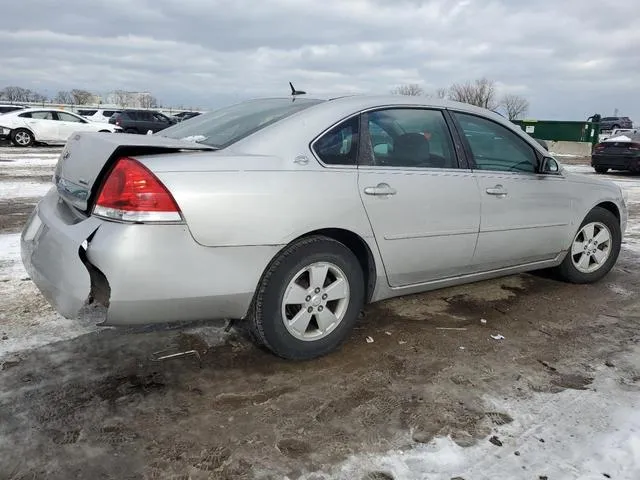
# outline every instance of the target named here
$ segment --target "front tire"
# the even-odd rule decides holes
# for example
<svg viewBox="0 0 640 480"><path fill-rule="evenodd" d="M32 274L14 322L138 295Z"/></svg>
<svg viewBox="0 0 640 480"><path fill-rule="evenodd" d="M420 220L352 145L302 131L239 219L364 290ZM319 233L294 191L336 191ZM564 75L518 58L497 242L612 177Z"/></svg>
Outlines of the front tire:
<svg viewBox="0 0 640 480"><path fill-rule="evenodd" d="M587 214L574 238L569 251L561 265L556 269L561 279L573 283L581 284L596 282L604 277L611 269L617 260L621 245L621 230L619 221L613 213L601 207L596 207Z"/></svg>
<svg viewBox="0 0 640 480"><path fill-rule="evenodd" d="M35 139L33 135L29 130L25 129L18 129L13 132L11 139L14 145L23 148L32 146L35 142Z"/></svg>
<svg viewBox="0 0 640 480"><path fill-rule="evenodd" d="M608 172L609 168L605 167L594 167L596 173L599 174L605 174Z"/></svg>
<svg viewBox="0 0 640 480"><path fill-rule="evenodd" d="M336 349L346 339L357 319L365 298L365 285L363 272L359 262L353 252L340 242L324 236L313 236L300 240L285 248L269 266L260 283L249 316L249 328L253 337L275 354L286 359L305 360L322 356Z"/></svg>

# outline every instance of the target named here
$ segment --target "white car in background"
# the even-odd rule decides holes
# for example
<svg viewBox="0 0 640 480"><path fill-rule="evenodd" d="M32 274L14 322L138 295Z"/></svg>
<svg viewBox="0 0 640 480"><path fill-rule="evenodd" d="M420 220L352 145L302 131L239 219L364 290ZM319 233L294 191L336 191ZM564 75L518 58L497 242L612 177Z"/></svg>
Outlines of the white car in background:
<svg viewBox="0 0 640 480"><path fill-rule="evenodd" d="M77 113L91 121L104 123L108 123L109 119L116 113L118 113L122 110L116 109L88 108L90 109L79 109Z"/></svg>
<svg viewBox="0 0 640 480"><path fill-rule="evenodd" d="M121 130L118 126L90 121L81 116L65 110L48 108L29 108L4 114L0 118L0 139L10 139L13 144L19 147L29 147L36 143L55 144L65 144L68 138L75 132L116 132Z"/></svg>

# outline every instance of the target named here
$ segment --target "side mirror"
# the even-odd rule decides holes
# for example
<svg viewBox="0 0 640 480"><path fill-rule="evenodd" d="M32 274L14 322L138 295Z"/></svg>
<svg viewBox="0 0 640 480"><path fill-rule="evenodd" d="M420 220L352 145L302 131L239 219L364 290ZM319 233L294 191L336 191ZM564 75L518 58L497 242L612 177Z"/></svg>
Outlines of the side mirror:
<svg viewBox="0 0 640 480"><path fill-rule="evenodd" d="M540 172L544 174L558 174L560 170L559 165L555 159L551 157L545 157L542 161Z"/></svg>

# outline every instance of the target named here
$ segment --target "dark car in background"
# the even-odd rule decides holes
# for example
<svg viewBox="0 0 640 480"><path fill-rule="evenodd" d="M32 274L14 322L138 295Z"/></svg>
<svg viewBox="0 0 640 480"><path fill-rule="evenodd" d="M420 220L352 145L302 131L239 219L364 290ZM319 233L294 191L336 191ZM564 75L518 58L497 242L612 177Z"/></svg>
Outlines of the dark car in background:
<svg viewBox="0 0 640 480"><path fill-rule="evenodd" d="M0 104L0 114L2 114L24 109L25 107L21 105L9 104Z"/></svg>
<svg viewBox="0 0 640 480"><path fill-rule="evenodd" d="M602 117L600 120L600 130L611 130L619 128L633 128L633 123L629 117Z"/></svg>
<svg viewBox="0 0 640 480"><path fill-rule="evenodd" d="M151 110L145 110L127 109L113 115L109 120L109 124L114 124L122 128L125 133L146 134L150 131L155 133L177 123L177 121L159 112Z"/></svg>
<svg viewBox="0 0 640 480"><path fill-rule="evenodd" d="M591 164L597 173L605 174L609 170L624 170L634 172L640 172L640 133L624 133L618 136L611 137L595 145L592 154Z"/></svg>

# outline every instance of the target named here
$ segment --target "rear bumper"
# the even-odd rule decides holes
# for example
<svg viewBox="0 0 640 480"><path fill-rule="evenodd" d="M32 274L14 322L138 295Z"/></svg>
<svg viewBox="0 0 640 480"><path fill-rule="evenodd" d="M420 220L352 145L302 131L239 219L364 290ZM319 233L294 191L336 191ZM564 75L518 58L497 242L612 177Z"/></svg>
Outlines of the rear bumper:
<svg viewBox="0 0 640 480"><path fill-rule="evenodd" d="M603 167L615 170L621 170L640 171L640 156L610 155L593 154L592 156L591 163L592 167Z"/></svg>
<svg viewBox="0 0 640 480"><path fill-rule="evenodd" d="M75 223L67 221L66 204L58 202L57 190L53 189L41 201L24 231L22 238L22 253L23 261L33 280L52 305L63 315L69 318L76 317L85 305L98 301L108 306L104 325L126 325L245 317L258 282L267 265L281 247L275 246L206 247L196 243L185 225L164 225L126 224L104 221L91 216Z"/></svg>

